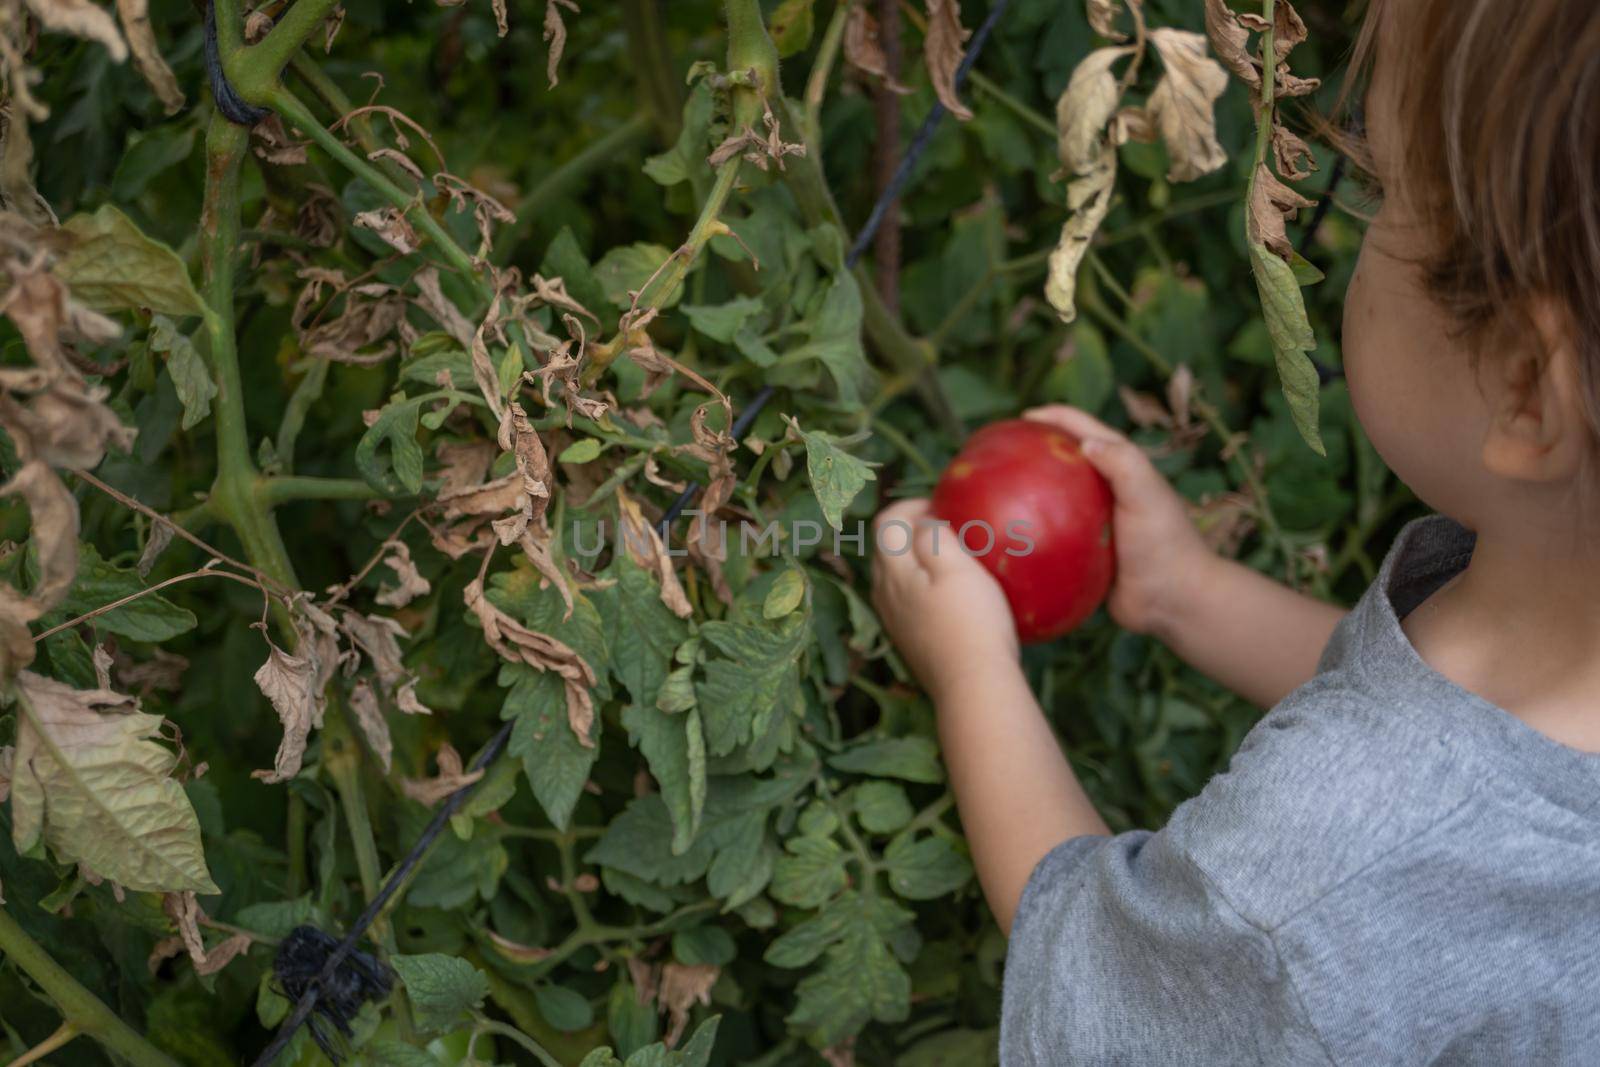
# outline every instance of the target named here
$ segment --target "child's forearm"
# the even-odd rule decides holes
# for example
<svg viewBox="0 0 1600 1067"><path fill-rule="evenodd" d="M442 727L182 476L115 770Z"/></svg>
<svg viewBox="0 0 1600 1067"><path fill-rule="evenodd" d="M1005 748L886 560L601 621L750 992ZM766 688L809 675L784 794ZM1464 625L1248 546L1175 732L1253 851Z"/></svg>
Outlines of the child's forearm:
<svg viewBox="0 0 1600 1067"><path fill-rule="evenodd" d="M1345 610L1296 592L1240 564L1215 558L1194 576L1194 585L1178 610L1156 630L1155 635L1201 672L1261 707L1270 707L1314 676L1320 655Z"/></svg>
<svg viewBox="0 0 1600 1067"><path fill-rule="evenodd" d="M937 696L939 739L980 884L1002 930L1008 932L1021 894L1035 866L1053 846L1072 837L1109 832L1073 773L1017 664L1008 660L971 673Z"/></svg>

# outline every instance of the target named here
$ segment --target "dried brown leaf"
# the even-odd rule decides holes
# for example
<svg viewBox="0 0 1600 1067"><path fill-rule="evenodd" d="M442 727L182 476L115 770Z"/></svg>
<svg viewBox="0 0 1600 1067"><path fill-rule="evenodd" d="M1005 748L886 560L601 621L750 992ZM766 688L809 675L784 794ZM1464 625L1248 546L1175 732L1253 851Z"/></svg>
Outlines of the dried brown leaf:
<svg viewBox="0 0 1600 1067"><path fill-rule="evenodd" d="M1227 86L1227 73L1207 55L1205 35L1160 27L1150 32L1150 38L1167 71L1149 98L1148 109L1166 145L1171 162L1168 177L1171 181L1192 181L1225 165L1228 157L1216 138L1214 103Z"/></svg>
<svg viewBox="0 0 1600 1067"><path fill-rule="evenodd" d="M1067 175L1088 173L1101 160L1106 139L1106 126L1116 111L1120 96L1119 84L1110 71L1113 63L1135 52L1132 47L1109 47L1093 51L1075 68L1067 87L1057 101L1056 114L1059 158Z"/></svg>
<svg viewBox="0 0 1600 1067"><path fill-rule="evenodd" d="M141 577L146 577L164 551L170 544L173 537L173 526L163 519L152 522L146 542L136 566L137 571Z"/></svg>
<svg viewBox="0 0 1600 1067"><path fill-rule="evenodd" d="M54 227L59 222L52 208L36 188L33 181L33 149L25 116L20 114L20 103L0 104L0 205L16 213L31 225Z"/></svg>
<svg viewBox="0 0 1600 1067"><path fill-rule="evenodd" d="M864 0L851 3L844 32L843 51L847 62L862 71L882 79L886 88L895 93L906 94L912 91L892 76L888 69L888 61L880 41L880 27Z"/></svg>
<svg viewBox="0 0 1600 1067"><path fill-rule="evenodd" d="M1275 119L1272 134L1272 147L1278 170L1286 180L1297 181L1307 179L1317 168L1311 149L1304 140L1284 126Z"/></svg>
<svg viewBox="0 0 1600 1067"><path fill-rule="evenodd" d="M25 0L26 5L45 29L69 34L100 43L107 49L113 61L120 63L127 59L128 51L116 24L107 12L87 0Z"/></svg>
<svg viewBox="0 0 1600 1067"><path fill-rule="evenodd" d="M175 114L184 107L185 99L172 72L161 55L151 27L148 11L148 0L116 0L116 9L136 67L160 100L167 115Z"/></svg>
<svg viewBox="0 0 1600 1067"><path fill-rule="evenodd" d="M1120 399L1130 418L1140 428L1152 428L1156 427L1170 429L1174 427L1174 419L1161 400L1150 394L1135 390L1125 385L1118 388Z"/></svg>
<svg viewBox="0 0 1600 1067"><path fill-rule="evenodd" d="M1249 47L1249 32L1234 12L1229 7L1226 0L1204 0L1206 30L1212 48L1222 65L1252 89L1259 90L1261 83L1261 74L1259 66Z"/></svg>
<svg viewBox="0 0 1600 1067"><path fill-rule="evenodd" d="M392 752L392 742L389 727L375 692L366 678L357 680L350 691L349 705L364 736L386 775L391 768Z"/></svg>
<svg viewBox="0 0 1600 1067"><path fill-rule="evenodd" d="M284 732L276 754L273 769L269 771L259 770L252 772L252 777L273 784L289 780L299 773L310 731L321 726L325 706L317 682L316 666L310 657L287 653L268 638L269 652L267 660L254 675L255 682L279 716Z"/></svg>
<svg viewBox="0 0 1600 1067"><path fill-rule="evenodd" d="M645 569L655 573L661 583L660 595L663 603L679 617L688 618L692 613L692 608L678 579L660 535L651 523L645 519L639 504L620 486L615 492L619 510L620 536L625 550L633 561Z"/></svg>
<svg viewBox="0 0 1600 1067"><path fill-rule="evenodd" d="M547 68L548 88L554 88L558 83L558 67L563 54L567 38L567 31L563 21L560 9L564 7L576 14L579 10L578 5L572 0L546 0L542 35L548 46Z"/></svg>
<svg viewBox="0 0 1600 1067"><path fill-rule="evenodd" d="M553 671L563 678L569 725L584 747L594 747L590 734L594 718L591 689L595 683L595 676L589 664L571 647L551 636L531 631L491 603L484 594L481 579L476 579L464 590L464 602L482 624L486 641L497 654L508 661L524 663L540 671Z"/></svg>
<svg viewBox="0 0 1600 1067"><path fill-rule="evenodd" d="M435 757L439 773L432 779L402 778L401 783L402 791L409 797L430 808L463 787L481 779L484 774L483 768L465 773L460 756L453 746L446 742L440 747Z"/></svg>
<svg viewBox="0 0 1600 1067"><path fill-rule="evenodd" d="M1046 299L1064 322L1071 322L1076 317L1075 296L1077 274L1092 239L1109 210L1116 172L1116 150L1108 144L1101 147L1099 158L1084 175L1071 182L1067 189L1067 204L1072 213L1064 224L1058 243L1048 259L1048 275L1044 292Z"/></svg>
<svg viewBox="0 0 1600 1067"><path fill-rule="evenodd" d="M1256 170L1248 203L1247 232L1249 241L1263 243L1274 252L1287 260L1294 254L1294 248L1287 238L1286 221L1302 209L1314 206L1315 201L1306 198L1279 180L1264 159Z"/></svg>
<svg viewBox="0 0 1600 1067"><path fill-rule="evenodd" d="M351 220L355 226L371 230L383 241L402 255L409 255L420 249L420 239L414 229L399 209L393 206L379 208L359 213Z"/></svg>
<svg viewBox="0 0 1600 1067"><path fill-rule="evenodd" d="M662 968L658 997L661 1008L669 1014L669 1029L663 1040L667 1047L674 1047L686 1029L693 1005L710 1005L710 992L720 973L720 967L708 964L686 965L669 960Z"/></svg>
<svg viewBox="0 0 1600 1067"><path fill-rule="evenodd" d="M963 105L955 90L954 78L963 55L964 45L971 33L961 25L959 0L927 0L927 30L924 37L924 54L930 80L940 101L951 114L963 122L972 119L972 112Z"/></svg>
<svg viewBox="0 0 1600 1067"><path fill-rule="evenodd" d="M1115 19L1121 9L1120 0L1086 0L1087 16L1091 28L1098 34L1107 39L1120 42L1128 40L1128 35L1116 28Z"/></svg>
<svg viewBox="0 0 1600 1067"><path fill-rule="evenodd" d="M1167 405L1171 413L1175 427L1181 429L1191 425L1191 407L1196 384L1193 372L1187 364L1180 364L1173 373L1167 384Z"/></svg>
<svg viewBox="0 0 1600 1067"><path fill-rule="evenodd" d="M375 597L375 602L388 607L397 608L405 606L417 597L426 595L432 589L429 581L421 575L412 559L408 545L399 541L392 541L383 562L395 572L399 584L393 587L383 586Z"/></svg>

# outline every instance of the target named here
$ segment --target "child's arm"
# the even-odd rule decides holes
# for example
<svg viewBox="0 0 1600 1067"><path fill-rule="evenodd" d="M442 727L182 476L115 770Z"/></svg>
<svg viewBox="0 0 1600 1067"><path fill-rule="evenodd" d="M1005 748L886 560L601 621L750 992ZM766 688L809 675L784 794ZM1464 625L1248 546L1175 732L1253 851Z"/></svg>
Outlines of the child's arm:
<svg viewBox="0 0 1600 1067"><path fill-rule="evenodd" d="M915 500L892 505L878 519L878 551L873 570L875 602L899 650L935 702L942 750L980 882L1001 929L1007 931L1031 871L1051 848L1069 838L1109 832L1073 774L1020 669L1014 623L1000 588L983 568L957 546L954 533L929 517L927 501ZM906 528L918 530L912 546L904 545Z"/></svg>
<svg viewBox="0 0 1600 1067"><path fill-rule="evenodd" d="M1055 405L1030 411L1029 417L1056 424L1082 439L1086 457L1111 484L1116 500L1114 522L1118 570L1108 606L1112 617L1126 629L1155 636L1207 676L1262 707L1270 707L1314 675L1318 658L1345 610L1299 594L1242 565L1218 557L1205 545L1188 518L1183 501L1135 444L1086 413L1070 407Z"/></svg>

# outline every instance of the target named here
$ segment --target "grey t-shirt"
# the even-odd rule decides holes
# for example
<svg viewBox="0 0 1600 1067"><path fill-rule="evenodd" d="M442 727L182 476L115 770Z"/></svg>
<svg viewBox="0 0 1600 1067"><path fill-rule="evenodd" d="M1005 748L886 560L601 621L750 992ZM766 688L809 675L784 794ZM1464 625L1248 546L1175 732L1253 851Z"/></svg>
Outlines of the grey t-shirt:
<svg viewBox="0 0 1600 1067"><path fill-rule="evenodd" d="M1408 525L1389 555L1376 582L1332 636L1316 678L1284 700L1251 731L1230 764L1159 831L1069 839L1044 857L1028 881L1014 923L1004 981L1000 1060L1005 1067L1241 1065L1520 1067L1600 1064L1600 759L1557 743L1429 669L1409 644L1399 620L1464 566L1472 551L1472 534L1437 516Z"/></svg>

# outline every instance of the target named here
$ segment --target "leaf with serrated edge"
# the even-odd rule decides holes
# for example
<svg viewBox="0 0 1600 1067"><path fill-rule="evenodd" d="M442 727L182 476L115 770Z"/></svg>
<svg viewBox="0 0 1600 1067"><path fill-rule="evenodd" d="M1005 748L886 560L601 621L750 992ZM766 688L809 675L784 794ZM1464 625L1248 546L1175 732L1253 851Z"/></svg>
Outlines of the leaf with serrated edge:
<svg viewBox="0 0 1600 1067"><path fill-rule="evenodd" d="M217 893L202 851L198 818L180 783L170 776L177 758L156 741L163 719L138 711L135 699L107 690L79 690L24 670L14 682L21 712L18 719L12 798L13 839L19 853L30 849L41 837L62 862L80 863L99 876L138 891Z"/></svg>
<svg viewBox="0 0 1600 1067"><path fill-rule="evenodd" d="M203 315L205 307L181 259L167 246L147 236L117 208L107 204L91 215L77 215L64 222L62 232L71 239L68 250L56 264L53 273L68 285L75 299L100 312L140 308L177 316Z"/></svg>

